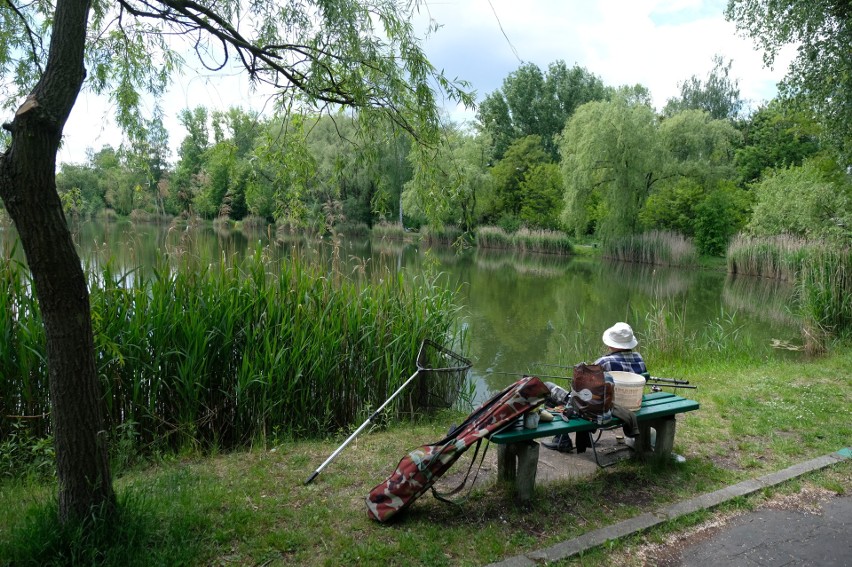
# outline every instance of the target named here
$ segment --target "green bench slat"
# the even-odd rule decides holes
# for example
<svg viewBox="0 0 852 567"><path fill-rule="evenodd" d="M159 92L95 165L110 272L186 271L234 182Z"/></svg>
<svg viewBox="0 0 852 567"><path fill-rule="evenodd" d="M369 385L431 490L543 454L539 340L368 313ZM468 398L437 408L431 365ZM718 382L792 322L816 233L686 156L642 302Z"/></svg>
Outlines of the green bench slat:
<svg viewBox="0 0 852 567"><path fill-rule="evenodd" d="M552 422L540 422L537 429L526 429L519 423L501 432L491 436L491 441L498 444L505 444L574 432L591 431L604 427L618 426L622 424L620 420L614 419L602 426L581 418L573 418L566 422L558 414ZM635 414L639 422L670 416L699 409L699 403L668 392L657 392L643 395L643 405Z"/></svg>

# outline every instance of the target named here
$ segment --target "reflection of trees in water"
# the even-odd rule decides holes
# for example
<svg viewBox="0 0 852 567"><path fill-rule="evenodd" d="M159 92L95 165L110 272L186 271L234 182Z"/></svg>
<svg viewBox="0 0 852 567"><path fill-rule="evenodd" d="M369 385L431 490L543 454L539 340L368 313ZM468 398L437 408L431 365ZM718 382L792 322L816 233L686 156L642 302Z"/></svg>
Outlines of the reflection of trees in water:
<svg viewBox="0 0 852 567"><path fill-rule="evenodd" d="M504 270L512 270L520 274L526 274L545 277L551 277L563 275L568 265L573 260L569 257L550 254L541 254L526 252L485 249L476 249L476 264L478 268L491 271Z"/></svg>
<svg viewBox="0 0 852 567"><path fill-rule="evenodd" d="M599 268L610 277L620 278L624 281L630 281L636 290L652 297L667 298L683 294L695 283L696 271L645 264L604 260L598 264Z"/></svg>
<svg viewBox="0 0 852 567"><path fill-rule="evenodd" d="M800 321L799 317L794 314L795 304L795 288L792 283L774 278L760 278L745 276L729 275L725 282L722 293L722 298L724 306L748 313L760 319L781 323L787 325L797 325Z"/></svg>

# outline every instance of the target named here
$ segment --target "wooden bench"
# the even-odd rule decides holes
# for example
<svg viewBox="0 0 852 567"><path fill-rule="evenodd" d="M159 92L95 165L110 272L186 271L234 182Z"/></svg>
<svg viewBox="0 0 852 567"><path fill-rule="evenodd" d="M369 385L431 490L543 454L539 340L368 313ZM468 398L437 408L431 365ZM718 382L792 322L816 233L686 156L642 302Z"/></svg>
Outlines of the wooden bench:
<svg viewBox="0 0 852 567"><path fill-rule="evenodd" d="M540 422L536 429L525 429L520 422L491 436L490 441L498 445L498 479L515 483L518 500L529 500L533 493L539 455L539 445L534 439L562 434L594 431L603 427L621 426L622 422L615 418L603 426L581 418L563 420L561 415L556 415L553 422ZM644 395L641 408L635 412L639 427L639 434L635 442L635 455L641 458L652 456L659 458L670 458L675 438L676 414L692 411L699 409L699 403L668 392L656 392ZM650 428L656 429L656 441L652 449ZM592 449L596 452L593 442Z"/></svg>

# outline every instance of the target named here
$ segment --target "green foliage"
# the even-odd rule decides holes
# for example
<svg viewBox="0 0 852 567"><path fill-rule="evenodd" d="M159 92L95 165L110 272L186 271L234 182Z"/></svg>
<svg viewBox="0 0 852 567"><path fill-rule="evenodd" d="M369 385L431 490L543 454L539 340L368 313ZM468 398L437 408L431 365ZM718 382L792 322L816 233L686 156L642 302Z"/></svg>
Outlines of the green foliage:
<svg viewBox="0 0 852 567"><path fill-rule="evenodd" d="M664 116L671 116L686 110L698 110L706 112L713 119L719 120L726 119L735 119L739 114L743 104L739 91L738 80L732 80L729 75L733 60L725 64L724 59L721 55L715 55L713 59L713 67L703 83L695 74L689 79L679 84L681 92L679 98L669 99L663 111Z"/></svg>
<svg viewBox="0 0 852 567"><path fill-rule="evenodd" d="M659 178L661 168L659 140L655 115L649 106L642 104L631 105L625 98L618 97L608 102L592 102L581 106L567 124L561 140L562 170L565 193L565 208L562 214L563 223L579 237L587 232L589 218L594 214L592 208L598 202L602 208L596 232L603 239L637 233L639 226L639 213L653 186Z"/></svg>
<svg viewBox="0 0 852 567"><path fill-rule="evenodd" d="M730 182L720 184L716 189L712 191L695 207L694 227L695 244L701 254L713 256L724 256L731 238L745 225L750 203L750 195Z"/></svg>
<svg viewBox="0 0 852 567"><path fill-rule="evenodd" d="M735 180L736 174L733 166L734 148L740 144L742 137L729 120L715 119L708 112L701 110L684 110L665 119L660 126L659 131L662 148L669 160L666 164L668 175L693 180L708 191L722 181Z"/></svg>
<svg viewBox="0 0 852 567"><path fill-rule="evenodd" d="M852 11L847 0L820 0L804 3L791 0L729 0L725 15L728 20L734 22L739 30L747 34L764 53L764 64L772 65L781 49L788 44L797 45L797 53L780 88L783 98L803 101L808 109L814 110L836 148L843 154L846 163L852 155L852 59L849 55L849 46L852 42Z"/></svg>
<svg viewBox="0 0 852 567"><path fill-rule="evenodd" d="M821 128L810 114L780 100L774 100L750 116L743 129L744 133L744 145L736 150L735 162L743 182L757 182L765 170L801 165L804 160L816 154L820 149Z"/></svg>
<svg viewBox="0 0 852 567"><path fill-rule="evenodd" d="M509 146L503 158L492 167L491 174L494 180L495 192L499 214L519 216L525 200L524 184L528 182L528 177L537 166L550 163L550 159L543 146L541 136L532 135L518 139ZM531 181L540 187L526 186L538 191L548 192L547 182L553 179L547 179L549 170L538 170L536 174L540 179ZM529 214L534 215L536 210L531 210Z"/></svg>
<svg viewBox="0 0 852 567"><path fill-rule="evenodd" d="M45 419L47 417L33 416L17 416L20 421L13 421L5 433L0 443L0 478L49 478L55 474L55 455L52 437L38 437L34 431L38 428L31 428L25 425L25 418ZM3 417L8 419L16 416Z"/></svg>
<svg viewBox="0 0 852 567"><path fill-rule="evenodd" d="M649 196L639 216L645 228L676 232L688 236L694 236L694 221L696 217L696 209L704 200L706 196L704 188L697 182L688 178L680 178L675 181L660 184L658 189Z"/></svg>
<svg viewBox="0 0 852 567"><path fill-rule="evenodd" d="M444 130L444 136L441 143L435 150L414 146L408 158L413 170L412 178L405 185L401 200L405 214L426 219L433 228L446 223L456 225L466 232L472 229L477 213L477 199L483 193L493 193L491 187L492 181L487 171L487 152L482 138L469 136L454 125L447 125Z"/></svg>
<svg viewBox="0 0 852 567"><path fill-rule="evenodd" d="M755 199L753 215L746 229L751 233L760 236L787 234L811 238L840 238L847 241L852 235L852 186L843 176L827 174L817 161L809 160L802 165L779 169L767 175L754 186Z"/></svg>
<svg viewBox="0 0 852 567"><path fill-rule="evenodd" d="M482 130L490 135L493 145L493 158L497 160L503 159L505 153L513 143L521 138L534 135L538 136L551 161L558 158L557 137L568 119L578 107L587 102L609 98L610 92L599 78L582 67L576 66L569 69L562 60L550 64L545 74L534 63L525 63L505 79L500 89L487 95L480 105L477 118Z"/></svg>
<svg viewBox="0 0 852 567"><path fill-rule="evenodd" d="M536 164L527 172L520 185L522 200L519 216L526 226L533 229L548 229L552 230L558 228L559 218L562 202L562 183L561 172L558 164L552 163Z"/></svg>

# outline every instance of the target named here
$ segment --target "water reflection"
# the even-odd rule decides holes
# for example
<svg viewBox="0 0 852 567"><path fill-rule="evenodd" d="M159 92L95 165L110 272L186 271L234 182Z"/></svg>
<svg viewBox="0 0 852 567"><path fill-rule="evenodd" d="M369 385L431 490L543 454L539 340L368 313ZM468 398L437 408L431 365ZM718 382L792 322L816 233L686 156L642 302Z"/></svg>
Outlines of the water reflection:
<svg viewBox="0 0 852 567"><path fill-rule="evenodd" d="M514 381L520 373L554 374L552 367L541 367L542 363L570 366L579 361L591 361L601 354L601 332L615 321L628 321L641 339L648 330L648 315L664 311L678 313L685 333L692 333L719 319L721 313L736 312L739 329L757 343L768 345L772 339L795 343L799 340L798 327L791 311L792 291L788 284L748 278L727 278L724 273L707 270L684 270L539 254L470 249L459 252L449 247L425 246L418 243L377 239L308 239L296 236L276 235L269 231L243 232L211 227L180 227L86 222L74 228L74 238L84 262L96 267L110 260L115 271L151 270L164 253L172 261L187 253L208 263L224 258L238 259L261 248L273 259L293 256L320 261L343 272L380 270L418 275L429 265L437 268L446 284L460 291L463 320L470 342L470 356L474 363L472 374L480 399ZM8 253L14 233L7 229L0 236Z"/></svg>

